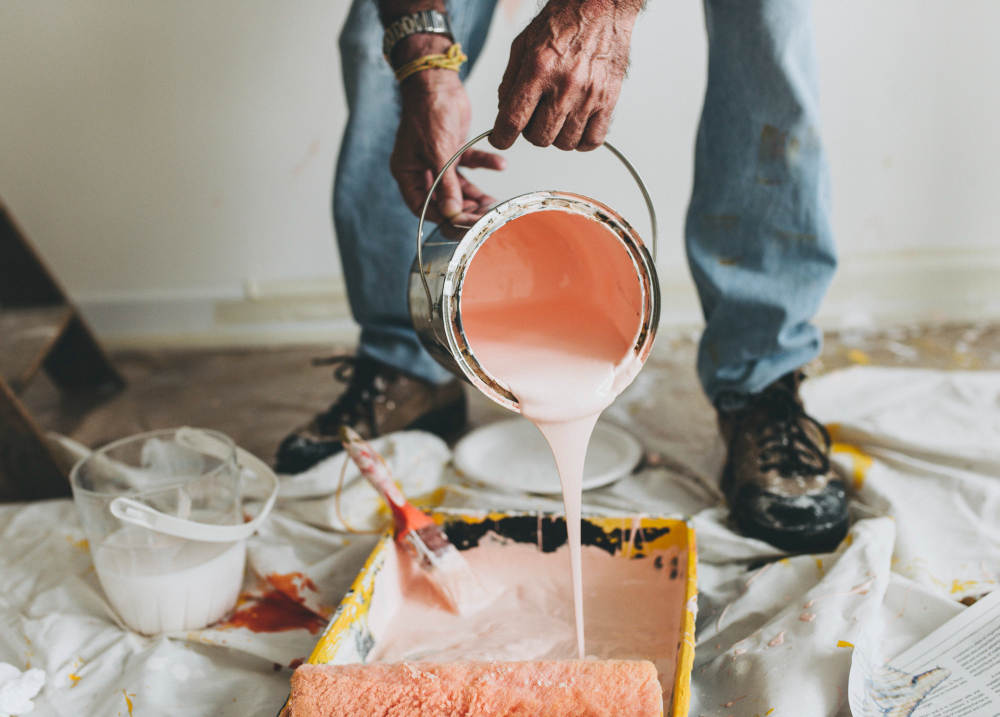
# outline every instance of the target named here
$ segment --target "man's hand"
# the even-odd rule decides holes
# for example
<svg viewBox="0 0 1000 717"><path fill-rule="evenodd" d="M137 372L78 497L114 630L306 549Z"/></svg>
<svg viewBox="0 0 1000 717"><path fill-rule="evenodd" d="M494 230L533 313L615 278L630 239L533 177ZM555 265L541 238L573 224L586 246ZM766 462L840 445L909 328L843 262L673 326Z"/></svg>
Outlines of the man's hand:
<svg viewBox="0 0 1000 717"><path fill-rule="evenodd" d="M627 69L631 32L641 5L640 0L551 0L512 43L509 61L499 89L499 113L489 140L498 149L509 149L521 132L533 144L544 147L554 143L559 149L588 151L600 146L605 138Z"/></svg>
<svg viewBox="0 0 1000 717"><path fill-rule="evenodd" d="M419 215L433 180L452 156L466 143L471 116L471 106L459 75L452 70L430 69L412 75L401 83L402 109L401 120L390 162L390 169L410 210ZM427 214L428 221L439 223L447 219L462 223L479 214L495 201L462 176L454 164L441 180ZM445 39L441 49L442 38L415 36L402 50L404 63L408 58L443 52L451 43ZM470 168L483 167L498 170L505 168L505 161L498 155L470 148L458 161L457 165Z"/></svg>

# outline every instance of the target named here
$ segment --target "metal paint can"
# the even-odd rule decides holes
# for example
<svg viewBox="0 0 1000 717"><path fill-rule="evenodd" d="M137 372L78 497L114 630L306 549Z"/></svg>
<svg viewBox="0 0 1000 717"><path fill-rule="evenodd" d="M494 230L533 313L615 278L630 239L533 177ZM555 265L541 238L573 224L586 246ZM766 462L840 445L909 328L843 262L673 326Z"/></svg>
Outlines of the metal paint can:
<svg viewBox="0 0 1000 717"><path fill-rule="evenodd" d="M411 319L421 343L440 364L458 376L467 380L496 402L519 413L517 398L481 365L468 343L462 324L461 297L467 268L479 249L499 229L507 223L534 212L560 211L583 216L600 224L617 239L622 251L630 258L641 299L641 308L636 337L631 350L643 361L652 347L659 319L660 294L655 262L657 227L655 212L647 190L636 170L620 152L608 143L604 144L625 166L638 185L646 204L652 228L652 253L636 230L614 209L594 199L578 194L552 190L530 192L501 202L489 210L470 227L449 226L458 238L447 238L438 230L424 243L424 222L430 200L443 175L466 150L490 134L486 132L467 143L452 157L432 184L419 221L417 236L417 256L410 272L408 296Z"/></svg>

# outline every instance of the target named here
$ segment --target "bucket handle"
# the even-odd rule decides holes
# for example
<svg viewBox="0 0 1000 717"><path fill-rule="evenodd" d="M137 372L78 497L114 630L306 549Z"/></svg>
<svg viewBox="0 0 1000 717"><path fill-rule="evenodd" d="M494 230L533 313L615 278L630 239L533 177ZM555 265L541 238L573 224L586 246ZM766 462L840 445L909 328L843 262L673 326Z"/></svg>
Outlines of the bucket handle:
<svg viewBox="0 0 1000 717"><path fill-rule="evenodd" d="M257 516L251 521L236 525L218 525L196 522L168 515L132 498L118 497L111 502L110 511L119 520L171 536L204 542L236 542L250 537L260 526L273 508L279 489L278 478L268 465L255 456L241 448L236 447L237 468L247 468L259 477L269 479L272 485L270 494ZM182 428L177 431L177 441L201 452L225 460L229 451L229 445L215 439L204 432L189 428Z"/></svg>
<svg viewBox="0 0 1000 717"><path fill-rule="evenodd" d="M422 209L418 225L417 240L417 254L421 280L430 311L433 315L435 305L431 293L424 268L422 252L423 234L426 213L435 190L446 172L469 148L490 135L492 130L483 133L466 143L445 165L434 181L429 190ZM657 250L657 221L654 207L647 189L638 172L625 156L616 148L606 141L602 144L616 157L622 162L637 184L645 201L650 218L652 235L652 257L655 264Z"/></svg>

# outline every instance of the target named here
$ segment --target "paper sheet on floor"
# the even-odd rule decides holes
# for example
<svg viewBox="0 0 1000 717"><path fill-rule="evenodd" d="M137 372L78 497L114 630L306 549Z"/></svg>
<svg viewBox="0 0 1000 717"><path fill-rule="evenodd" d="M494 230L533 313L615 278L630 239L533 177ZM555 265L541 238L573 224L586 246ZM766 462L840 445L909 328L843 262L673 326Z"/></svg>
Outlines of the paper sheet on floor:
<svg viewBox="0 0 1000 717"><path fill-rule="evenodd" d="M890 659L881 659L877 629L858 643L854 651L849 687L850 703L854 714L863 717L994 717L1000 713L1000 590L993 592L950 620L902 654Z"/></svg>
<svg viewBox="0 0 1000 717"><path fill-rule="evenodd" d="M587 508L606 513L686 513L692 516L698 535L700 604L691 714L709 717L848 715L848 680L855 646L878 637L873 665L900 654L966 609L958 600L992 591L1000 569L1000 372L946 372L858 367L811 380L802 387L810 411L834 428L836 459L854 482L854 526L836 553L791 557L730 530L715 486L723 451L715 432L695 429L689 417L676 415L656 373L643 374L604 416L632 431L660 463L608 487L584 494ZM354 529L379 527L386 520L371 492L348 471L338 513L335 491L342 464L335 458L308 474L283 480L280 506L250 544L250 568L240 609L221 625L187 635L146 638L123 629L102 595L72 503L66 500L0 508L0 662L46 670L48 678L31 714L43 716L112 715L235 715L276 713L288 691L289 667L309 654L318 632L363 563L375 538L342 532L345 520ZM413 432L389 437L380 446L406 491L430 504L536 510L560 509L559 501L523 494L505 494L466 484L448 470L449 451L439 439Z"/></svg>

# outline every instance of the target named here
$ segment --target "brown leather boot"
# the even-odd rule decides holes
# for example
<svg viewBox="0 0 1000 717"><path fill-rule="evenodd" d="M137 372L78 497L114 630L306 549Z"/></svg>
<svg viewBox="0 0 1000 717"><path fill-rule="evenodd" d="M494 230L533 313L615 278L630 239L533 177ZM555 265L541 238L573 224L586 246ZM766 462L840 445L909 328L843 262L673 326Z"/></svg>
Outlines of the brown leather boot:
<svg viewBox="0 0 1000 717"><path fill-rule="evenodd" d="M363 356L339 356L315 362L319 364L337 364L333 377L347 385L346 390L328 409L288 435L279 446L276 457L276 472L294 474L306 470L322 460L343 450L337 435L341 425L349 425L367 440L399 430L416 429L428 431L447 439L456 437L466 423L466 397L460 382L455 380L439 386L407 375L376 360Z"/></svg>
<svg viewBox="0 0 1000 717"><path fill-rule="evenodd" d="M761 539L790 552L826 552L834 550L847 532L848 516L845 480L836 471L829 459L831 440L825 427L806 413L797 392L803 375L800 370L782 377L759 394L751 395L745 407L731 411L719 411L718 420L728 451L721 485L735 522L744 535Z"/></svg>

